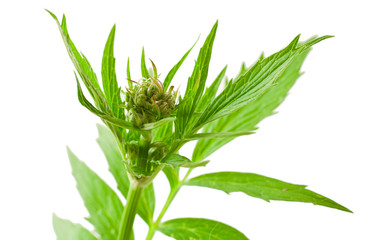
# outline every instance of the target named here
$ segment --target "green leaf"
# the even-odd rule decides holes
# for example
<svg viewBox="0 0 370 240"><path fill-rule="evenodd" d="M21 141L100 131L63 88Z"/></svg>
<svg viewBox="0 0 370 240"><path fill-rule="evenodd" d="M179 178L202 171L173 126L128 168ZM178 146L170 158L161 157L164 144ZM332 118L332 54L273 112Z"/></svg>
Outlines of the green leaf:
<svg viewBox="0 0 370 240"><path fill-rule="evenodd" d="M79 224L72 223L71 221L62 219L57 216L53 213L53 227L57 237L57 240L82 240L80 239L87 240L97 240L97 238L90 232L82 226Z"/></svg>
<svg viewBox="0 0 370 240"><path fill-rule="evenodd" d="M167 139L172 139L173 131L173 123L174 122L170 121L166 123L165 124L153 129L152 131L153 139L152 141L154 142L157 141L164 141Z"/></svg>
<svg viewBox="0 0 370 240"><path fill-rule="evenodd" d="M218 119L205 125L202 132L231 132L252 131L257 129L257 125L260 121L269 116L274 114L274 110L283 102L289 91L301 74L300 71L302 64L307 55L309 50L297 55L283 73L278 77L274 86L268 89L254 101L238 110L228 115ZM198 141L192 156L193 161L199 161L206 158L215 151L221 147L234 139L234 137L230 138L208 139ZM241 75L245 72L242 66ZM264 58L260 58L261 61Z"/></svg>
<svg viewBox="0 0 370 240"><path fill-rule="evenodd" d="M159 225L158 230L164 234L177 240L187 240L191 239L198 240L249 240L244 234L228 225L223 223L212 220L199 218L180 218L167 221Z"/></svg>
<svg viewBox="0 0 370 240"><path fill-rule="evenodd" d="M350 210L328 198L306 189L306 185L298 185L285 182L275 179L252 173L228 172L219 172L215 173L205 174L193 178L184 183L185 185L206 187L220 190L227 193L234 192L242 192L250 196L262 199L268 201L272 200L289 201L313 203L315 205L319 205L337 209L344 211L351 212Z"/></svg>
<svg viewBox="0 0 370 240"><path fill-rule="evenodd" d="M194 43L194 44L185 54L175 66L170 70L165 79L163 83L164 89L166 92L170 85L173 78L178 70L181 66L184 61L195 45L197 43Z"/></svg>
<svg viewBox="0 0 370 240"><path fill-rule="evenodd" d="M210 87L206 89L204 94L200 100L196 110L197 112L201 112L204 110L208 103L212 102L214 99L219 88L221 82L224 77L226 72L227 66L225 66L213 82Z"/></svg>
<svg viewBox="0 0 370 240"><path fill-rule="evenodd" d="M120 95L121 94L121 90L118 86L115 69L114 46L115 30L116 28L114 24L111 30L105 46L102 61L102 68L101 72L102 76L102 81L105 95L109 105L112 110L114 116L120 119L124 119L125 115L124 114L124 110L121 106L122 102Z"/></svg>
<svg viewBox="0 0 370 240"><path fill-rule="evenodd" d="M133 88L133 84L130 80L131 80L130 65L129 58L127 60L127 71L126 69L127 74L127 78L128 80L127 80L129 88L131 89Z"/></svg>
<svg viewBox="0 0 370 240"><path fill-rule="evenodd" d="M233 138L240 136L249 135L255 133L253 132L221 132L217 133L217 132L215 133L201 133L192 135L186 138L185 140L190 141L194 140L209 139L228 138L232 137Z"/></svg>
<svg viewBox="0 0 370 240"><path fill-rule="evenodd" d="M122 128L139 130L132 124L132 123L106 114L97 109L87 100L82 91L80 84L76 75L75 74L77 84L78 96L79 102L85 107L93 113L98 116L102 119L114 125Z"/></svg>
<svg viewBox="0 0 370 240"><path fill-rule="evenodd" d="M177 167L196 168L196 167L205 166L207 165L209 161L195 162L193 162L184 156L182 156L178 154L171 154L163 160L160 164L171 167L175 168Z"/></svg>
<svg viewBox="0 0 370 240"><path fill-rule="evenodd" d="M97 138L97 142L104 154L108 163L109 170L115 179L117 184L117 187L123 196L127 196L129 190L130 182L127 175L127 172L123 158L118 145L113 135L110 130L103 126L104 125L97 124L98 131L99 137Z"/></svg>
<svg viewBox="0 0 370 240"><path fill-rule="evenodd" d="M175 117L167 117L169 118L164 118L158 121L150 123L144 124L142 128L139 129L144 130L151 130L157 128L175 120Z"/></svg>
<svg viewBox="0 0 370 240"><path fill-rule="evenodd" d="M61 24L55 15L51 11L46 10L54 19L57 23L59 30L61 34L68 53L70 58L82 80L95 102L96 106L103 111L109 111L109 106L106 101L98 82L96 75L91 67L91 66L87 59L84 55L79 53L79 52L72 41L69 35L66 24L66 19L64 15Z"/></svg>
<svg viewBox="0 0 370 240"><path fill-rule="evenodd" d="M141 63L141 67L142 77L146 79L149 79L149 75L148 70L146 66L145 59L145 55L144 46L142 49Z"/></svg>
<svg viewBox="0 0 370 240"><path fill-rule="evenodd" d="M174 189L178 185L179 181L179 167L171 167L167 166L162 169L162 170L166 176L169 182L171 190Z"/></svg>
<svg viewBox="0 0 370 240"><path fill-rule="evenodd" d="M175 122L177 135L181 138L191 129L193 124L192 120L194 116L193 115L196 109L204 90L207 77L208 73L208 69L211 57L212 50L213 44L217 30L218 22L216 22L213 27L204 44L200 51L192 74L188 81L186 91L183 100L187 104L179 104L179 108L177 112L177 118Z"/></svg>
<svg viewBox="0 0 370 240"><path fill-rule="evenodd" d="M117 187L124 197L126 198L128 194L130 183L127 175L127 171L125 165L122 155L115 139L113 135L110 130L103 126L98 124L97 126L98 128L99 138L96 140L104 153L108 163L109 167L109 171L111 172L117 183ZM138 209L138 213L143 220L147 223L150 224L152 220L153 216L155 200L154 191L152 184L151 184L146 188L144 190L143 195L139 204Z"/></svg>
<svg viewBox="0 0 370 240"><path fill-rule="evenodd" d="M120 200L114 191L94 172L81 161L68 149L68 154L72 168L72 173L77 183L77 188L90 215L87 219L95 228L97 233L100 235L102 240L107 240L116 239L118 235L121 216L123 212L123 206Z"/></svg>
<svg viewBox="0 0 370 240"><path fill-rule="evenodd" d="M286 69L294 59L297 56L314 44L331 36L325 36L312 41L300 44L298 46L299 34L286 48L262 60L260 60L244 74L229 83L221 94L220 94L207 106L195 125L193 131L197 131L205 124L226 115L230 114L255 100L259 96L273 85L277 79Z"/></svg>

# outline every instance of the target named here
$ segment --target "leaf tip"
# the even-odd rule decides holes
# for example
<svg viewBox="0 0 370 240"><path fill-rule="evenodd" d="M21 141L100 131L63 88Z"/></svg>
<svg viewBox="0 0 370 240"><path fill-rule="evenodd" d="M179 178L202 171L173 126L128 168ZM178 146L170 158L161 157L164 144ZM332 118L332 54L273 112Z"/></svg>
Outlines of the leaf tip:
<svg viewBox="0 0 370 240"><path fill-rule="evenodd" d="M50 14L56 21L57 19L56 15L49 10L45 8L43 9Z"/></svg>
<svg viewBox="0 0 370 240"><path fill-rule="evenodd" d="M70 154L73 154L69 146L67 144L66 148L68 156L70 156Z"/></svg>

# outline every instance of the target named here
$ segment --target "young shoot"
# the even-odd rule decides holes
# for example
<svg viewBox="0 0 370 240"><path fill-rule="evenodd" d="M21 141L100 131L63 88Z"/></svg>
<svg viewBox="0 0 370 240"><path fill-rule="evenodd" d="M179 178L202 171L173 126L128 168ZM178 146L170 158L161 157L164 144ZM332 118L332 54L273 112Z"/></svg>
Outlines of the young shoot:
<svg viewBox="0 0 370 240"><path fill-rule="evenodd" d="M306 186L293 184L257 174L244 172L215 172L191 177L192 169L206 166L209 156L235 138L253 133L261 120L273 114L275 109L280 105L300 75L301 66L312 46L332 36L314 37L305 41L300 41L300 36L295 37L285 48L267 57L262 55L252 66L248 67L243 64L240 72L232 79L225 78L226 66L206 89L206 84L213 45L218 24L216 22L201 47L192 72L189 77L184 95L180 96L176 87L171 85L172 80L193 47L179 60L162 81L159 76L156 65L150 60L152 69L147 69L144 48L141 59L141 78L131 79L130 64L127 60L127 87L121 87L116 75L114 51L115 25L111 30L104 48L100 81L86 57L77 49L68 32L65 15L60 23L57 17L49 11L57 24L69 56L74 64L79 103L99 118L104 125L98 125L98 143L105 156L118 189L114 189L106 183L92 170L68 149L68 155L79 192L90 215L87 219L95 229L91 232L81 225L65 220L53 215L53 226L58 240L135 240L133 224L137 215L143 219L149 228L146 240L151 240L158 231L176 240L202 240L219 239L247 240L246 235L227 224L204 218L177 218L166 221L162 220L173 200L183 186L205 187L226 192L241 192L253 197L269 201L273 200L311 203L344 211L351 212L349 209L321 195L307 189ZM166 176L171 190L165 204L157 217L153 216L155 205L155 193L152 182L161 170ZM178 153L182 146L189 141L197 141L190 159ZM179 168L188 168L187 172L182 179L179 175ZM86 98L80 82L91 97L92 103ZM125 205L121 202L120 197L127 199Z"/></svg>

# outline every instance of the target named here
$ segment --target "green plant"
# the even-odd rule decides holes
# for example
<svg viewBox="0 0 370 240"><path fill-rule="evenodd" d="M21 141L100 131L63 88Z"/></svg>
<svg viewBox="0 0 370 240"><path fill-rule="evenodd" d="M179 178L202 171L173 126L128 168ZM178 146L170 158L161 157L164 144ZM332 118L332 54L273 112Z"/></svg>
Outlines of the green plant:
<svg viewBox="0 0 370 240"><path fill-rule="evenodd" d="M184 96L180 96L170 84L176 73L193 47L188 51L166 76L163 83L158 78L157 69L153 61L151 70L147 70L144 49L142 53L141 65L142 79L136 82L131 79L129 61L127 63L128 88L124 91L119 87L115 72L115 60L113 53L115 26L111 30L104 50L102 62L102 89L86 57L76 49L67 31L65 15L61 24L53 13L49 12L56 21L70 57L82 82L95 102L91 104L84 96L79 80L76 74L78 98L82 105L100 118L106 126L98 125L99 138L98 142L108 161L109 169L116 181L119 191L127 200L124 207L116 192L112 189L68 149L68 154L78 189L90 214L89 221L95 228L94 234L78 224L53 216L53 224L58 240L83 239L122 240L134 239L132 227L137 214L148 224L149 230L146 240L152 239L157 230L176 239L247 239L244 234L225 224L211 220L195 218L181 218L162 222L162 217L183 185L213 188L226 192L242 192L248 195L268 201L275 200L307 202L350 212L347 208L323 196L306 189L305 186L292 184L256 174L236 172L216 172L189 178L193 169L208 164L205 159L221 147L239 136L251 134L262 119L273 114L275 108L279 106L299 76L302 63L313 45L332 36L315 37L303 42L299 42L299 35L284 49L268 57L261 56L255 64L248 68L243 64L240 72L233 80L225 78L226 66L209 87L205 88L210 59L217 26L217 21L201 48L192 73L189 78ZM155 197L152 181L161 170L166 175L171 189L169 196L158 217L154 220ZM191 160L179 154L180 148L189 141L197 141ZM189 168L184 178L179 178L179 167ZM217 94L222 81L225 81L225 88Z"/></svg>

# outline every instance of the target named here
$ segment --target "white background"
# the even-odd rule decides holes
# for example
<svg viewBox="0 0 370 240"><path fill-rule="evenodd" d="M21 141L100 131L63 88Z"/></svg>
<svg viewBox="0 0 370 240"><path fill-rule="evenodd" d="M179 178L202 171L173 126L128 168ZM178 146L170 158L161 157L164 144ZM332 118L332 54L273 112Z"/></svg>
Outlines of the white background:
<svg viewBox="0 0 370 240"><path fill-rule="evenodd" d="M0 128L0 238L6 240L31 239L44 240L55 239L51 223L52 212L90 227L83 219L87 213L75 187L65 149L67 144L83 160L114 187L114 182L108 171L103 155L95 141L97 136L96 125L100 120L78 104L72 66L55 23L43 8L51 9L60 19L65 12L71 36L77 47L88 57L98 76L104 44L113 23L117 24L115 52L117 72L120 83L124 84L126 60L130 55L133 79L139 78L140 50L145 45L147 56L154 60L163 77L195 41L202 34L197 46L176 76L174 84L183 90L200 46L217 18L219 23L209 75L211 81L225 64L229 65L227 76L233 76L238 72L241 62L252 64L263 50L268 56L285 46L300 32L304 40L314 35L330 34L337 36L315 45L303 66L304 74L293 88L290 95L280 108L278 114L263 121L257 134L236 140L210 157L211 163L205 168L194 171L194 176L203 172L228 171L254 172L298 184L307 184L309 188L328 197L353 210L352 214L310 204L277 202L268 203L239 193L227 195L222 192L200 188L184 188L171 206L165 219L180 217L202 217L219 220L237 228L253 240L322 240L370 239L369 174L369 106L370 100L369 57L369 19L367 1L194 1L106 1L99 1L3 1L0 5L0 80L1 123ZM161 174L155 184L158 211L168 192L166 180ZM138 219L135 228L136 239L143 239L148 228ZM186 155L191 154L189 145L182 153ZM167 239L159 233L156 239Z"/></svg>

